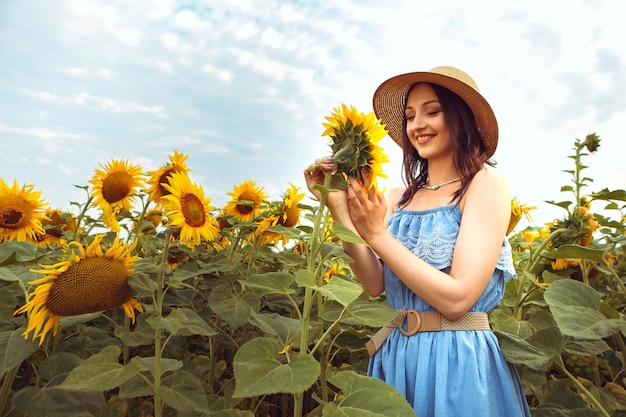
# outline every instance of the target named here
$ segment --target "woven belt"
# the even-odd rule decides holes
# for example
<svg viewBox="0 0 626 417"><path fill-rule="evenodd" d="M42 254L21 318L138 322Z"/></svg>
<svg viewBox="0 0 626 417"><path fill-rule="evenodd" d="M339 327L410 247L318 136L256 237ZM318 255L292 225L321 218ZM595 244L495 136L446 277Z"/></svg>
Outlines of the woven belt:
<svg viewBox="0 0 626 417"><path fill-rule="evenodd" d="M451 321L447 319L438 312L418 312L412 309L397 309L398 313L394 319L383 327L376 333L372 337L366 344L369 355L373 356L394 329L397 328L404 336L411 336L418 332L433 331L458 330L490 330L490 327L487 313L481 312L469 312L459 319L455 321ZM405 319L407 323L406 330L403 327Z"/></svg>

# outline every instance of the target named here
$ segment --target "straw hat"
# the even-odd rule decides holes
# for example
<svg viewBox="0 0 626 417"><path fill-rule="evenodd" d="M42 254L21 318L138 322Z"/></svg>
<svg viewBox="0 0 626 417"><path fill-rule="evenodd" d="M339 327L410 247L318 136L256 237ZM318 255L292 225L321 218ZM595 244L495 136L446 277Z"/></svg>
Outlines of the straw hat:
<svg viewBox="0 0 626 417"><path fill-rule="evenodd" d="M474 115L478 131L487 149L488 158L492 156L496 150L498 139L498 128L496 118L491 107L484 97L479 92L478 87L473 79L466 73L456 68L447 66L440 66L425 72L415 72L398 75L387 80L378 87L373 96L373 106L376 116L385 123L390 137L402 147L403 125L407 93L414 84L423 82L436 84L446 88L455 93L468 104Z"/></svg>

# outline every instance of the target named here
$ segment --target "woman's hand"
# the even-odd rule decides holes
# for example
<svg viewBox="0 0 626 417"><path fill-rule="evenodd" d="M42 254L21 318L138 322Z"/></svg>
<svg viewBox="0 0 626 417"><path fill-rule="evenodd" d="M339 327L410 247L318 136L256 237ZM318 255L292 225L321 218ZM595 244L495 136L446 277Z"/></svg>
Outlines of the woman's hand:
<svg viewBox="0 0 626 417"><path fill-rule="evenodd" d="M351 180L347 190L348 200L348 205L351 218L360 236L367 241L380 235L386 233L385 218L387 211L387 205L384 196L371 186L371 175L368 173L363 173L364 185L356 180Z"/></svg>
<svg viewBox="0 0 626 417"><path fill-rule="evenodd" d="M314 164L309 165L304 172L305 181L310 192L315 196L318 201L321 201L321 192L317 186L323 186L326 173L330 173L334 172L336 168L332 157L326 157L324 158L316 159ZM348 195L346 190L332 190L327 194L325 202L333 218L344 226L355 231L351 221L348 206Z"/></svg>

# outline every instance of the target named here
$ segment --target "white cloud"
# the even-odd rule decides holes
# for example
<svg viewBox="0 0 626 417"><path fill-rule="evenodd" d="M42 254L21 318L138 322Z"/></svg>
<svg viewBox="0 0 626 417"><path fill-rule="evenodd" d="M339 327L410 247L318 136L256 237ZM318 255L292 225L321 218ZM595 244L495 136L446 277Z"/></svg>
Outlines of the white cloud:
<svg viewBox="0 0 626 417"><path fill-rule="evenodd" d="M202 71L212 75L219 79L220 80L226 82L231 81L233 78L233 73L230 71L218 68L216 68L210 65L206 65L202 67Z"/></svg>
<svg viewBox="0 0 626 417"><path fill-rule="evenodd" d="M139 42L143 36L142 32L138 29L134 27L130 26L126 26L122 27L115 27L110 30L117 38L121 42L128 46L136 46Z"/></svg>
<svg viewBox="0 0 626 417"><path fill-rule="evenodd" d="M13 127L0 124L0 133L10 133L25 136L29 136L44 139L70 139L74 140L85 139L92 139L91 135L76 133L57 131L38 126L29 127L25 128L21 127Z"/></svg>
<svg viewBox="0 0 626 417"><path fill-rule="evenodd" d="M177 13L175 17L175 21L176 25L184 29L191 30L202 30L208 28L208 23L201 20L195 12L189 9L185 9Z"/></svg>

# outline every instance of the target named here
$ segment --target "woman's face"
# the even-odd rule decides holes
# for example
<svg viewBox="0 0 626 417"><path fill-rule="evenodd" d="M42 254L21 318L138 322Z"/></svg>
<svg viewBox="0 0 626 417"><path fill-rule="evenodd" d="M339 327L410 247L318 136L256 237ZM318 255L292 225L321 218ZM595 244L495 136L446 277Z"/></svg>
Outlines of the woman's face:
<svg viewBox="0 0 626 417"><path fill-rule="evenodd" d="M407 135L411 143L422 158L432 160L445 157L451 157L452 151L450 132L447 126L441 105L434 91L430 85L425 83L421 83L414 86L409 93L405 110L405 116L407 121L406 130Z"/></svg>

